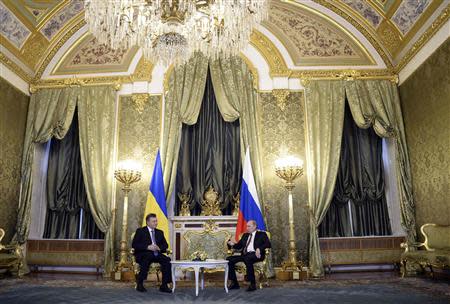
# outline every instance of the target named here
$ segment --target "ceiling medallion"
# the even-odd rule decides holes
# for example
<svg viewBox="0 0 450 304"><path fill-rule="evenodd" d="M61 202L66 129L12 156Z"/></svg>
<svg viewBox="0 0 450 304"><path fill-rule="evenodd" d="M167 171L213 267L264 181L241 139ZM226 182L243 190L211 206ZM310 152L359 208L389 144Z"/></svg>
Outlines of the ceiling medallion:
<svg viewBox="0 0 450 304"><path fill-rule="evenodd" d="M91 32L102 43L109 45L114 49L121 48L129 48L135 45L141 47L146 58L154 63L161 62L166 65L173 63L178 64L187 62L194 52L201 52L210 58L227 57L238 55L241 50L247 46L253 27L268 17L268 0L85 0L85 18Z"/></svg>

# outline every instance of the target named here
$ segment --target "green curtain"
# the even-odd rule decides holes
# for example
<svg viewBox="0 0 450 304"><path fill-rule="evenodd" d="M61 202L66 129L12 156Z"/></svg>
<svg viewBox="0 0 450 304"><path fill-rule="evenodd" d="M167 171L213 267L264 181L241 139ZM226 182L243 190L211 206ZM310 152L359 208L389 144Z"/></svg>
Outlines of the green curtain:
<svg viewBox="0 0 450 304"><path fill-rule="evenodd" d="M319 227L319 237L343 237L356 236L387 235L391 234L389 216L385 196L385 187L382 154L382 141L372 128L362 129L357 126L347 105L345 109L343 131L339 167L332 200L326 215ZM349 208L351 208L352 221L350 223Z"/></svg>
<svg viewBox="0 0 450 304"><path fill-rule="evenodd" d="M198 52L185 64L174 69L170 76L169 81L168 90L165 94L164 111L163 137L162 141L161 154L166 195L169 201L175 185L176 179L176 174L182 124L192 125L196 123L199 113L204 92L208 65L208 60Z"/></svg>
<svg viewBox="0 0 450 304"><path fill-rule="evenodd" d="M241 136L241 159L244 159L247 147L250 148L251 161L258 195L260 202L264 202L262 188L262 161L260 137L260 132L258 128L258 95L254 87L253 77L246 63L239 57L232 57L228 59L219 59L210 61L210 68L212 80L218 106L224 120L228 122L232 122L239 119L240 123Z"/></svg>
<svg viewBox="0 0 450 304"><path fill-rule="evenodd" d="M204 193L210 185L219 193L220 206L223 215L231 215L233 211L233 199L240 191L242 171L240 140L240 130L239 119L232 122L225 122L218 108L214 92L210 73L208 72L204 95L199 116L196 124L192 125L183 124L181 138L176 181L176 193L190 194L190 203L191 215L200 215ZM175 214L179 214L181 202L177 194L175 198Z"/></svg>
<svg viewBox="0 0 450 304"><path fill-rule="evenodd" d="M247 147L249 147L250 151L253 172L259 200L264 213L264 200L262 188L262 178L263 174L262 169L262 155L260 131L258 127L258 95L254 85L253 77L246 63L239 57L232 57L228 59L220 58L216 60L210 60L210 70L215 94L218 107L225 121L232 122L238 119L240 124L241 159L244 159ZM272 261L273 260L269 259L268 272L268 276L274 276L274 271Z"/></svg>
<svg viewBox="0 0 450 304"><path fill-rule="evenodd" d="M406 138L400 104L398 89L395 83L388 80L357 80L346 83L346 92L352 115L358 127L363 128L373 127L377 135L381 137L394 137L396 141L396 149L397 161L396 159L397 182L400 195L401 221L403 227L407 233L407 241L411 243L416 241L415 206L412 191L412 183L410 165L406 142Z"/></svg>
<svg viewBox="0 0 450 304"><path fill-rule="evenodd" d="M309 265L312 276L317 277L323 276L323 268L318 236L318 227L325 215L331 200L338 170L343 123L344 118L345 92L342 81L312 81L306 86L305 95L305 107L307 136L306 145L306 164L308 184L308 192L310 216L310 230Z"/></svg>
<svg viewBox="0 0 450 304"><path fill-rule="evenodd" d="M105 233L105 251L104 272L107 277L112 270L114 265L114 226L112 225L114 204L112 199L113 177L113 171L114 133L116 120L115 117L115 102L116 92L112 86L94 86L92 87L81 87L78 102L78 111L81 161L83 173L83 177L91 213L99 229Z"/></svg>
<svg viewBox="0 0 450 304"><path fill-rule="evenodd" d="M47 210L43 237L53 239L103 239L104 235L97 227L90 211L89 205L84 183L81 163L79 139L78 116L76 110L71 125L63 140L51 139L47 175ZM81 219L80 212L82 212L82 228L80 224Z"/></svg>
<svg viewBox="0 0 450 304"><path fill-rule="evenodd" d="M342 132L342 123L344 112L344 104L345 96L347 97L352 115L358 127L363 128L373 127L376 134L382 137L394 137L396 141L397 158L396 160L397 182L400 195L401 218L402 226L407 231L407 242L415 242L416 238L415 223L415 208L412 193L412 184L409 160L397 86L389 80L358 80L352 81L332 80L310 81L306 88L306 108L307 148L307 170L309 203L311 214L310 241L310 269L313 276L323 276L323 270L317 234L317 227L321 222L330 202L338 168L339 150ZM329 155L331 150L335 151L332 156Z"/></svg>
<svg viewBox="0 0 450 304"><path fill-rule="evenodd" d="M76 89L70 88L66 89L41 90L31 96L27 118L27 122L21 168L21 185L15 235L12 240L23 246L26 242L29 234L31 202L32 188L32 168L36 143L45 143L53 137L60 139L64 137L71 124L76 105ZM22 263L23 267L20 271L23 273L29 272L26 263Z"/></svg>
<svg viewBox="0 0 450 304"><path fill-rule="evenodd" d="M83 172L83 177L86 188L91 213L99 229L105 233L105 274L108 275L114 263L112 213L112 195L113 158L115 119L115 93L112 87L72 87L57 89L42 89L32 95L29 108L24 145L24 153L22 162L21 183L21 190L15 238L21 244L25 243L29 233L32 186L31 172L32 168L34 151L34 144L46 142L53 137L60 139L64 137L70 126L74 115L75 109L78 105L80 150Z"/></svg>

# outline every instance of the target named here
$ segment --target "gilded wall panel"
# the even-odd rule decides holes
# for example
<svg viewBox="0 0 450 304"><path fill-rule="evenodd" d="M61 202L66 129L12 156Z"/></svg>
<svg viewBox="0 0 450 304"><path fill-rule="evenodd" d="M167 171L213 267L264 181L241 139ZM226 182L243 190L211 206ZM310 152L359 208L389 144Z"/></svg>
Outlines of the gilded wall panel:
<svg viewBox="0 0 450 304"><path fill-rule="evenodd" d="M142 101L143 94L137 94L138 98L132 98L131 96L121 97L119 107L119 116L118 161L130 159L140 162L143 166L142 179L137 183L132 185L132 190L129 195L128 224L129 235L141 226L144 214L146 201L156 153L159 146L161 123L161 96L149 96ZM121 184L117 184L116 200L117 206L116 239L117 245L120 239L123 209L123 192L121 189Z"/></svg>
<svg viewBox="0 0 450 304"><path fill-rule="evenodd" d="M263 162L264 203L266 214L268 229L271 233L274 262L275 267L287 258L287 252L289 236L288 213L288 193L281 179L275 175L274 164L277 158L284 155L291 154L305 160L304 100L302 92L290 92L282 108L272 93L260 93L261 119ZM302 258L307 257L307 239L309 226L307 208L307 189L306 178L303 176L295 181L296 185L293 191L294 213L296 229L297 246Z"/></svg>
<svg viewBox="0 0 450 304"><path fill-rule="evenodd" d="M413 187L413 192L416 204L417 230L422 224L431 222L450 226L450 189L449 185L450 177L450 77L449 69L450 63L450 38L438 49L400 86L400 92L412 173Z"/></svg>
<svg viewBox="0 0 450 304"><path fill-rule="evenodd" d="M22 156L27 114L29 102L29 97L19 91L4 79L0 77L0 141L1 145L0 152L0 227L6 231L6 235L3 242L9 242L14 232L14 228L16 223L16 215L19 199L21 160Z"/></svg>

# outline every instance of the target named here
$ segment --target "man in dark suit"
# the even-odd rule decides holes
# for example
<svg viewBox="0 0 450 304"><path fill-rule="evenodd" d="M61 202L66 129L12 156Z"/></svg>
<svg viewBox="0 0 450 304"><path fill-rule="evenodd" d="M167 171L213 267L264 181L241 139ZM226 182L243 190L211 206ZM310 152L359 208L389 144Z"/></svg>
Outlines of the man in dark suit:
<svg viewBox="0 0 450 304"><path fill-rule="evenodd" d="M256 285L253 264L260 261L263 261L265 257L265 250L271 247L270 241L267 235L264 231L257 231L256 221L250 219L247 223L247 233L243 234L240 240L236 243L230 240L228 242L228 247L233 249L242 250L240 255L234 255L227 258L229 262L229 278L232 282L228 289L239 289L240 287L236 277L235 264L242 261L246 265L247 277L250 284L247 291L252 291L256 290Z"/></svg>
<svg viewBox="0 0 450 304"><path fill-rule="evenodd" d="M146 290L143 285L143 281L147 278L148 271L151 263L158 263L161 265L162 277L162 283L160 287L160 292L171 292L171 291L166 284L171 283L171 266L170 262L171 260L168 256L164 255L168 247L168 245L162 230L156 229L158 223L156 215L151 213L146 216L146 226L137 229L132 242L132 246L134 249L134 253L137 262L140 266L136 290L140 292L145 292Z"/></svg>

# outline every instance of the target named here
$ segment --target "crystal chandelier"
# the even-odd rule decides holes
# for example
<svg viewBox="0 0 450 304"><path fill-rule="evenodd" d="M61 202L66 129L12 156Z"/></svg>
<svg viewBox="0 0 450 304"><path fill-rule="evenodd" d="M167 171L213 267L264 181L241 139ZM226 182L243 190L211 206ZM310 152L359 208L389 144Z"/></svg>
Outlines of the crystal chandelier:
<svg viewBox="0 0 450 304"><path fill-rule="evenodd" d="M153 62L159 61L165 64L187 62L194 52L199 51L211 58L236 56L248 43L252 29L258 23L267 18L268 0L85 0L85 18L90 30L99 41L110 46L114 49L121 48L129 48L135 45L143 48L144 56Z"/></svg>

